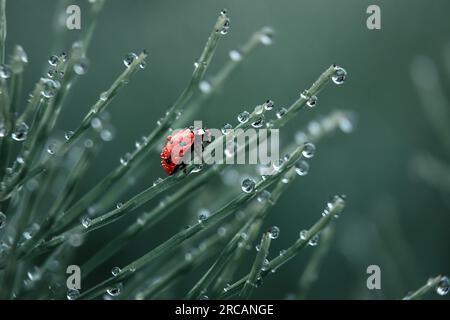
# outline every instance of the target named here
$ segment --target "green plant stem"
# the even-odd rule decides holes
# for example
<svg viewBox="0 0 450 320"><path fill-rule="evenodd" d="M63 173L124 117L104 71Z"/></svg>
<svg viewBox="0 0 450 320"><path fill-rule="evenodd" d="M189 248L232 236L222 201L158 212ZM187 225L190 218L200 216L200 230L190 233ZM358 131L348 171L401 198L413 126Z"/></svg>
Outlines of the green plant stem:
<svg viewBox="0 0 450 320"><path fill-rule="evenodd" d="M444 277L440 275L434 278L430 278L425 285L424 285L415 291L409 294L402 299L404 300L416 300L421 299L432 290L436 290L440 282Z"/></svg>
<svg viewBox="0 0 450 320"><path fill-rule="evenodd" d="M190 121L193 115L213 97L224 85L228 80L232 74L248 57L251 53L261 45L261 37L266 36L265 28L254 33L251 37L239 51L241 58L236 60L230 59L224 65L211 80L210 83L211 89L206 92L201 92L197 89L192 100L188 103L182 116L172 125L174 128L181 127Z"/></svg>
<svg viewBox="0 0 450 320"><path fill-rule="evenodd" d="M311 287L318 278L319 269L324 259L328 252L330 247L331 241L334 231L333 225L330 225L322 231L321 236L321 243L319 249L318 247L309 260L305 269L303 273L300 278L299 285L299 292L297 296L298 299L302 300L306 298L309 292Z"/></svg>
<svg viewBox="0 0 450 320"><path fill-rule="evenodd" d="M88 275L98 266L130 243L130 241L143 232L147 230L166 217L175 209L183 204L190 199L189 195L196 191L216 172L212 170L204 175L200 175L189 181L179 190L165 198L160 204L150 211L142 214L124 231L122 232L110 242L99 250L98 252L82 265L84 275Z"/></svg>
<svg viewBox="0 0 450 320"><path fill-rule="evenodd" d="M218 31L223 27L225 20L224 16L220 15L216 22L200 58L189 83L180 96L168 111L167 115L157 128L150 133L146 138L142 147L137 149L132 153L127 165L120 165L116 168L87 193L67 211L66 218L60 228L64 227L72 222L85 210L87 206L93 203L99 198L114 184L120 180L130 169L135 167L144 160L151 151L154 145L167 131L181 109L197 88L199 83L203 77L212 59L220 39L222 35Z"/></svg>
<svg viewBox="0 0 450 320"><path fill-rule="evenodd" d="M293 258L305 247L307 246L309 241L316 235L318 234L327 226L333 221L335 215L341 214L344 208L344 202L335 202L327 215L323 216L309 229L305 238L304 239L300 238L292 245L284 251L284 253L271 260L268 267L261 274L261 278L263 278ZM249 275L246 275L229 287L229 288L225 293L220 296L220 298L223 298L235 295L241 290L245 283L245 282Z"/></svg>
<svg viewBox="0 0 450 320"><path fill-rule="evenodd" d="M143 299L150 299L155 297L159 293L167 289L172 286L189 272L199 267L215 254L220 248L230 238L228 237L215 233L203 241L204 247L203 249L193 250L192 258L188 260L185 259L181 264L176 260L175 267L161 268L162 271L160 280L157 282L140 291L136 296ZM227 228L230 234L235 234L243 222L239 219L235 219L227 224Z"/></svg>
<svg viewBox="0 0 450 320"><path fill-rule="evenodd" d="M247 231L250 226L254 223L254 219L256 218L256 214L253 214L251 217L244 225L234 236L228 243L226 247L222 250L219 256L214 263L196 284L191 289L186 296L186 299L199 299L206 290L209 285L222 270L223 268L228 262L232 257L233 252L242 238L241 234Z"/></svg>
<svg viewBox="0 0 450 320"><path fill-rule="evenodd" d="M129 270L138 270L158 257L171 251L185 241L200 233L205 231L221 222L237 209L255 197L256 193L269 187L290 169L301 156L303 146L300 146L291 153L290 157L283 165L278 172L257 183L253 192L240 194L234 199L223 207L215 212L210 218L205 221L200 222L187 229L176 234L168 240L122 269L121 273L115 277L110 278L88 290L79 297L85 299L95 297L102 292L105 288L118 281L129 277L133 273ZM64 240L65 235L57 237L60 244ZM54 240L44 245L44 247L53 244Z"/></svg>
<svg viewBox="0 0 450 320"><path fill-rule="evenodd" d="M271 237L269 232L265 232L262 237L260 244L260 248L255 259L252 267L248 276L240 293L240 298L244 299L248 299L253 291L254 287L256 287L261 275L263 271L264 264L265 260L268 255L271 242Z"/></svg>
<svg viewBox="0 0 450 320"><path fill-rule="evenodd" d="M23 173L16 178L13 183L7 186L6 190L0 194L0 199L5 199L11 196L13 190L21 186L26 180L43 171L49 166L49 161L54 161L63 157L67 152L88 130L91 126L91 121L102 112L106 108L123 86L124 86L128 83L131 76L140 69L140 64L144 61L147 56L147 53L143 52L132 63L112 84L103 97L107 99L99 98L82 121L78 128L74 132L71 138L65 142L53 157L36 166L36 167L32 169L31 174L26 175L27 171ZM63 99L61 95L58 96Z"/></svg>
<svg viewBox="0 0 450 320"><path fill-rule="evenodd" d="M5 45L7 32L6 11L6 0L0 0L0 63L3 64L5 63L5 51L6 53Z"/></svg>

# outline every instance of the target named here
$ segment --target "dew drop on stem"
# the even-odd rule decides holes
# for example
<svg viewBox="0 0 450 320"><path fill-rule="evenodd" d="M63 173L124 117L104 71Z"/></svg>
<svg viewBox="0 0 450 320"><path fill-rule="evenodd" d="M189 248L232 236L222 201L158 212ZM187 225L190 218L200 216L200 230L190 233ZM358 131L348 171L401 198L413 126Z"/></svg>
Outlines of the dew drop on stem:
<svg viewBox="0 0 450 320"><path fill-rule="evenodd" d="M135 53L131 52L126 55L125 56L123 60L124 65L128 68L134 61L134 60L138 58L138 57Z"/></svg>
<svg viewBox="0 0 450 320"><path fill-rule="evenodd" d="M269 237L272 239L277 239L279 237L280 233L280 229L276 226L272 226L268 231L269 233Z"/></svg>
<svg viewBox="0 0 450 320"><path fill-rule="evenodd" d="M241 186L242 191L246 192L244 193L249 193L253 191L255 187L255 181L249 178L247 178L243 180Z"/></svg>
<svg viewBox="0 0 450 320"><path fill-rule="evenodd" d="M302 152L303 157L308 158L308 159L313 157L315 153L315 145L309 142L307 142L306 144L305 142Z"/></svg>
<svg viewBox="0 0 450 320"><path fill-rule="evenodd" d="M248 111L242 111L242 112L238 114L237 119L239 123L246 123L249 119L250 115Z"/></svg>
<svg viewBox="0 0 450 320"><path fill-rule="evenodd" d="M23 141L27 139L29 129L28 125L26 123L22 122L17 126L12 134L12 139L16 141Z"/></svg>

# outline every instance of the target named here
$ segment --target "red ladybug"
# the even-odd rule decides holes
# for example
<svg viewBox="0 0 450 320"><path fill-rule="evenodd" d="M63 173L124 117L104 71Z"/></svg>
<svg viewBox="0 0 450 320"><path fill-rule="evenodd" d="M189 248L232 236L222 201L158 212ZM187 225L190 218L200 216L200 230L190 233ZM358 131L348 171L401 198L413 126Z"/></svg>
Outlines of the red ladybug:
<svg viewBox="0 0 450 320"><path fill-rule="evenodd" d="M194 130L190 128L178 130L171 135L167 136L165 144L160 155L161 159L161 163L164 169L168 175L172 175L177 169L181 167L185 167L185 161L184 157L194 148L194 142L197 137L200 138L200 143L203 151L203 145L201 140L205 134L209 135L208 132L202 129L198 129Z"/></svg>

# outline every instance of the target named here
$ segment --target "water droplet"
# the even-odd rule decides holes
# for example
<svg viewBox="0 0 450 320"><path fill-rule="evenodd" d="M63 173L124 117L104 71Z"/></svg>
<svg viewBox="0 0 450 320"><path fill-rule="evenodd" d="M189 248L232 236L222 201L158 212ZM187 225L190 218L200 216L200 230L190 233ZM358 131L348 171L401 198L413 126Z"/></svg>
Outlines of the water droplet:
<svg viewBox="0 0 450 320"><path fill-rule="evenodd" d="M22 234L25 240L29 240L39 231L40 227L37 223L33 223L32 226L31 226L24 231L23 234Z"/></svg>
<svg viewBox="0 0 450 320"><path fill-rule="evenodd" d="M269 27L265 27L262 31L262 33L260 39L261 43L266 46L268 46L272 44L273 42L274 33L273 29Z"/></svg>
<svg viewBox="0 0 450 320"><path fill-rule="evenodd" d="M274 102L271 100L267 100L264 104L264 108L267 110L272 110L274 106Z"/></svg>
<svg viewBox="0 0 450 320"><path fill-rule="evenodd" d="M312 246L317 246L319 241L319 235L317 234L311 238L308 242L309 245Z"/></svg>
<svg viewBox="0 0 450 320"><path fill-rule="evenodd" d="M335 66L334 69L334 75L332 76L332 80L336 85L340 85L344 83L345 82L347 77L347 73L345 69L341 67L337 66Z"/></svg>
<svg viewBox="0 0 450 320"><path fill-rule="evenodd" d="M302 230L301 232L300 230L299 236L301 240L306 240L308 236L308 231L306 230Z"/></svg>
<svg viewBox="0 0 450 320"><path fill-rule="evenodd" d="M64 135L65 139L68 140L73 136L74 132L72 131L66 131Z"/></svg>
<svg viewBox="0 0 450 320"><path fill-rule="evenodd" d="M110 296L115 297L120 295L122 288L122 284L120 283L108 288L106 291Z"/></svg>
<svg viewBox="0 0 450 320"><path fill-rule="evenodd" d="M201 223L207 220L210 214L210 211L207 209L204 208L199 211L198 220L198 222Z"/></svg>
<svg viewBox="0 0 450 320"><path fill-rule="evenodd" d="M202 295L200 298L200 300L209 300L209 297L206 295Z"/></svg>
<svg viewBox="0 0 450 320"><path fill-rule="evenodd" d="M308 99L306 105L307 103L307 106L311 108L316 106L317 104L318 99L317 96L313 96Z"/></svg>
<svg viewBox="0 0 450 320"><path fill-rule="evenodd" d="M22 141L26 140L28 134L29 128L26 124L26 123L23 122L17 126L12 134L12 138L16 141Z"/></svg>
<svg viewBox="0 0 450 320"><path fill-rule="evenodd" d="M247 178L243 180L241 186L242 191L246 192L247 193L251 193L255 188L255 181L249 178Z"/></svg>
<svg viewBox="0 0 450 320"><path fill-rule="evenodd" d="M306 161L302 160L300 160L295 163L295 169L296 173L300 176L304 176L308 174L309 169L309 165Z"/></svg>
<svg viewBox="0 0 450 320"><path fill-rule="evenodd" d="M445 276L441 278L436 289L437 294L441 295L442 296L448 294L448 293L450 290L450 279L447 277Z"/></svg>
<svg viewBox="0 0 450 320"><path fill-rule="evenodd" d="M82 225L84 228L88 228L91 225L92 221L89 217L83 217L81 221Z"/></svg>
<svg viewBox="0 0 450 320"><path fill-rule="evenodd" d="M129 164L128 163L131 159L132 156L131 153L126 153L125 155L120 158L120 163L125 166Z"/></svg>
<svg viewBox="0 0 450 320"><path fill-rule="evenodd" d="M112 268L111 272L113 276L116 276L120 274L122 270L118 267L116 266Z"/></svg>
<svg viewBox="0 0 450 320"><path fill-rule="evenodd" d="M259 105L255 107L254 111L256 115L261 115L264 111L264 107L263 105Z"/></svg>
<svg viewBox="0 0 450 320"><path fill-rule="evenodd" d="M121 209L123 207L123 203L121 202L120 202L116 204L116 208L119 209Z"/></svg>
<svg viewBox="0 0 450 320"><path fill-rule="evenodd" d="M200 172L203 168L203 164L194 164L192 168L191 173L195 173Z"/></svg>
<svg viewBox="0 0 450 320"><path fill-rule="evenodd" d="M153 183L153 186L155 186L159 184L164 181L162 178L159 177L157 178L156 179Z"/></svg>
<svg viewBox="0 0 450 320"><path fill-rule="evenodd" d="M2 138L6 136L7 135L7 131L5 126L3 122L1 123L0 124L0 138Z"/></svg>
<svg viewBox="0 0 450 320"><path fill-rule="evenodd" d="M199 88L201 92L206 93L207 93L211 92L212 86L211 88L211 84L207 81L201 81L199 84Z"/></svg>
<svg viewBox="0 0 450 320"><path fill-rule="evenodd" d="M141 61L141 63L139 65L140 69L144 69L146 67L147 63L146 61Z"/></svg>
<svg viewBox="0 0 450 320"><path fill-rule="evenodd" d="M11 77L11 72L12 74L11 68L9 66L2 64L0 66L0 77L3 79L7 79Z"/></svg>
<svg viewBox="0 0 450 320"><path fill-rule="evenodd" d="M220 33L223 35L225 35L229 32L230 26L230 20L229 18L225 18L227 19L225 20L221 30L220 29ZM227 14L223 15L226 16L226 15Z"/></svg>
<svg viewBox="0 0 450 320"><path fill-rule="evenodd" d="M310 96L309 91L307 90L303 90L301 94L300 95L300 96L302 99L309 100Z"/></svg>
<svg viewBox="0 0 450 320"><path fill-rule="evenodd" d="M55 66L57 65L59 61L59 57L57 55L53 55L49 58L48 62L51 66Z"/></svg>
<svg viewBox="0 0 450 320"><path fill-rule="evenodd" d="M186 261L192 261L193 256L191 252L186 252L184 257Z"/></svg>
<svg viewBox="0 0 450 320"><path fill-rule="evenodd" d="M84 240L84 236L82 234L78 233L73 233L75 234L71 234L68 239L69 244L73 247L79 247L83 244Z"/></svg>
<svg viewBox="0 0 450 320"><path fill-rule="evenodd" d="M74 64L73 69L76 74L81 75L82 75L86 74L89 66L89 61L86 57L82 57L78 62Z"/></svg>
<svg viewBox="0 0 450 320"><path fill-rule="evenodd" d="M134 53L132 52L128 54L124 57L123 61L124 65L128 68L134 61L134 60L138 58L138 56Z"/></svg>
<svg viewBox="0 0 450 320"><path fill-rule="evenodd" d="M252 123L252 127L255 128L261 128L265 123L265 119L263 115L261 115L260 118L259 118Z"/></svg>
<svg viewBox="0 0 450 320"><path fill-rule="evenodd" d="M222 226L218 228L217 231L218 235L221 236L225 236L227 232L227 229L224 227Z"/></svg>
<svg viewBox="0 0 450 320"><path fill-rule="evenodd" d="M242 111L242 112L238 114L237 118L238 122L242 123L246 123L249 119L250 115L248 111Z"/></svg>
<svg viewBox="0 0 450 320"><path fill-rule="evenodd" d="M103 141L108 142L113 140L114 136L111 130L105 129L100 132L100 136Z"/></svg>
<svg viewBox="0 0 450 320"><path fill-rule="evenodd" d="M56 150L56 145L53 143L52 143L48 145L47 149L47 153L51 155L55 154Z"/></svg>
<svg viewBox="0 0 450 320"><path fill-rule="evenodd" d="M354 127L354 120L348 115L343 115L339 120L339 127L342 132L346 133L350 133L353 131Z"/></svg>
<svg viewBox="0 0 450 320"><path fill-rule="evenodd" d="M107 100L109 96L108 92L104 91L106 92L102 92L99 97L99 98L101 101L105 101Z"/></svg>
<svg viewBox="0 0 450 320"><path fill-rule="evenodd" d="M280 107L276 113L276 117L278 118L282 118L286 113L287 111L284 107Z"/></svg>
<svg viewBox="0 0 450 320"><path fill-rule="evenodd" d="M302 155L306 158L312 158L314 156L315 152L315 145L309 142L305 143L302 151Z"/></svg>
<svg viewBox="0 0 450 320"><path fill-rule="evenodd" d="M279 251L279 255L282 256L286 253L286 250L283 249Z"/></svg>
<svg viewBox="0 0 450 320"><path fill-rule="evenodd" d="M233 128L231 124L228 123L226 124L222 127L221 132L225 135L229 134L232 130Z"/></svg>
<svg viewBox="0 0 450 320"><path fill-rule="evenodd" d="M229 283L228 283L224 286L223 291L226 292L231 288L231 284Z"/></svg>
<svg viewBox="0 0 450 320"><path fill-rule="evenodd" d="M270 263L268 259L265 259L261 268L262 271L267 271L269 268Z"/></svg>
<svg viewBox="0 0 450 320"><path fill-rule="evenodd" d="M15 50L15 56L23 63L28 63L28 58L26 53L22 46L18 45L16 45Z"/></svg>
<svg viewBox="0 0 450 320"><path fill-rule="evenodd" d="M257 197L257 201L260 202L264 202L268 200L270 198L271 194L269 191L265 190L264 190L258 194Z"/></svg>
<svg viewBox="0 0 450 320"><path fill-rule="evenodd" d="M258 253L260 250L260 245L259 244L255 246L255 249Z"/></svg>
<svg viewBox="0 0 450 320"><path fill-rule="evenodd" d="M0 211L0 229L1 229L5 227L7 222L7 218L5 214L4 213Z"/></svg>
<svg viewBox="0 0 450 320"><path fill-rule="evenodd" d="M274 170L279 171L283 165L284 164L284 160L282 159L278 159L274 161L273 161L272 165L274 169Z"/></svg>
<svg viewBox="0 0 450 320"><path fill-rule="evenodd" d="M79 290L75 289L69 289L67 292L67 299L70 300L76 300L80 295L80 294Z"/></svg>
<svg viewBox="0 0 450 320"><path fill-rule="evenodd" d="M270 238L272 239L276 239L278 238L280 233L280 229L276 226L273 226L268 230Z"/></svg>
<svg viewBox="0 0 450 320"><path fill-rule="evenodd" d="M43 85L42 96L46 98L50 98L54 96L59 88L60 88L60 84L58 81L46 78L42 78L41 81Z"/></svg>
<svg viewBox="0 0 450 320"><path fill-rule="evenodd" d="M244 232L241 232L240 237L241 235L241 239L247 241L248 239L248 234Z"/></svg>
<svg viewBox="0 0 450 320"><path fill-rule="evenodd" d="M240 51L236 50L232 50L229 52L229 56L231 60L236 61L240 61L242 59L242 55Z"/></svg>
<svg viewBox="0 0 450 320"><path fill-rule="evenodd" d="M141 149L144 145L145 146L148 141L148 138L146 136L142 136L140 140L138 140L135 142L135 146L137 149Z"/></svg>
<svg viewBox="0 0 450 320"><path fill-rule="evenodd" d="M308 131L310 135L314 136L318 136L322 132L321 125L318 121L311 121L308 125Z"/></svg>

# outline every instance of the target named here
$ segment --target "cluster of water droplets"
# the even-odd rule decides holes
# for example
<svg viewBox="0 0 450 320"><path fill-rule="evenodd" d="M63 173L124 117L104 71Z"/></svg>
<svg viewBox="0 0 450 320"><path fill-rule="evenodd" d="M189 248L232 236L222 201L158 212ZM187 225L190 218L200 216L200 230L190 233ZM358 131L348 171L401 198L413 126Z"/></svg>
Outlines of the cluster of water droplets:
<svg viewBox="0 0 450 320"><path fill-rule="evenodd" d="M309 239L308 244L308 245L313 246L317 246L319 241L319 235L317 234L315 235ZM309 237L309 231L307 230L302 230L301 232L300 230L299 236L301 240L307 240Z"/></svg>
<svg viewBox="0 0 450 320"><path fill-rule="evenodd" d="M311 95L308 90L304 90L300 95L302 99L306 100L306 105L311 108L312 108L316 106L318 101L318 97L314 95Z"/></svg>
<svg viewBox="0 0 450 320"><path fill-rule="evenodd" d="M326 216L335 211L335 209L341 207L345 204L345 200L346 196L344 195L335 195L328 201L325 208L322 213L322 216ZM337 218L339 217L338 213L334 213L333 217Z"/></svg>
<svg viewBox="0 0 450 320"><path fill-rule="evenodd" d="M128 68L132 65L133 62L139 58L137 54L133 52L130 52L124 56L123 61L124 65ZM141 61L139 65L140 68L143 69L146 67L146 63L145 61Z"/></svg>
<svg viewBox="0 0 450 320"><path fill-rule="evenodd" d="M229 32L230 26L230 20L228 16L227 17L227 12L224 8L222 11L221 9L220 15L225 19L221 29L217 31L221 33L219 34L225 35Z"/></svg>
<svg viewBox="0 0 450 320"><path fill-rule="evenodd" d="M54 80L50 78L41 78L41 82L43 87L41 94L43 97L48 99L54 97L56 94L60 87L60 83L58 80Z"/></svg>

